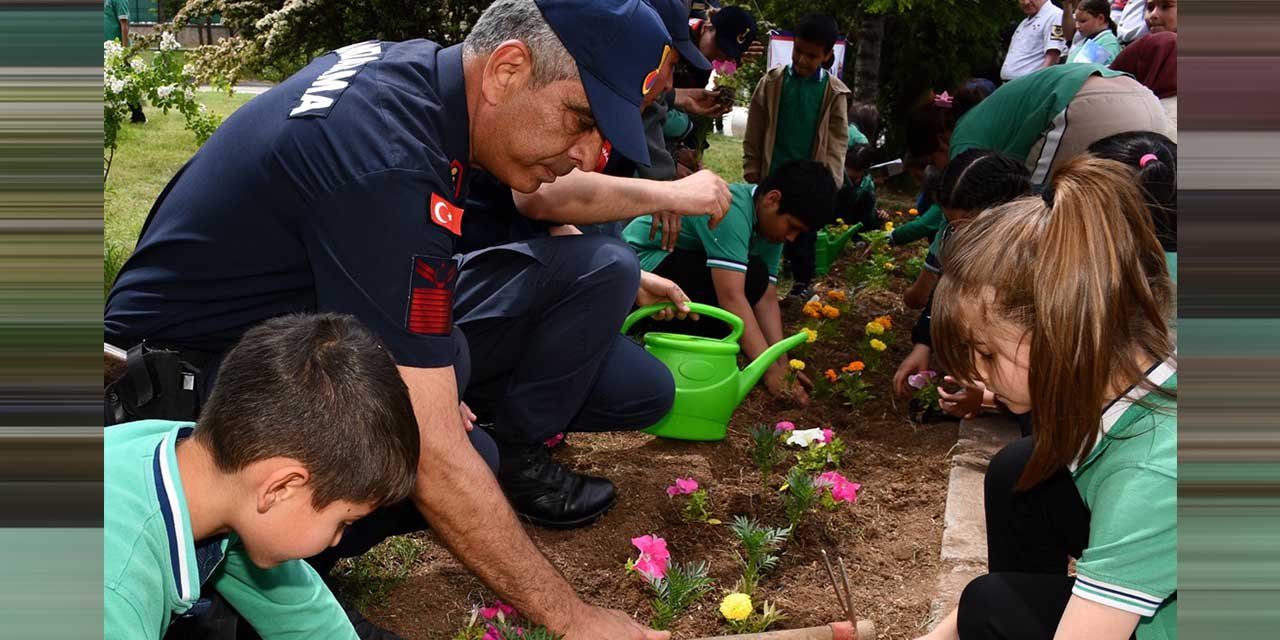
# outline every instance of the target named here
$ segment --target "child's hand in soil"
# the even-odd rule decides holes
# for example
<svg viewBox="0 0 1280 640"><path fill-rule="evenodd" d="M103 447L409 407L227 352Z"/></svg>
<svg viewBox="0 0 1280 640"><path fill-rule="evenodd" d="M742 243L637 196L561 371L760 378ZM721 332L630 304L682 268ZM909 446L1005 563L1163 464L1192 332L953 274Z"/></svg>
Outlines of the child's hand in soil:
<svg viewBox="0 0 1280 640"><path fill-rule="evenodd" d="M908 378L913 374L928 370L930 361L931 349L928 345L916 343L912 350L899 366L893 377L893 387L898 396L903 397L910 395L914 392L908 384Z"/></svg>
<svg viewBox="0 0 1280 640"><path fill-rule="evenodd" d="M775 366L765 372L764 379L766 387L772 396L779 398L791 398L799 407L807 407L810 403L810 398L806 388L812 388L812 381L802 372L797 371L794 379L789 378L786 368Z"/></svg>
<svg viewBox="0 0 1280 640"><path fill-rule="evenodd" d="M955 393L948 392L943 386L939 386L940 404L943 410L954 416L969 419L976 417L982 408L985 389L978 387L966 387ZM960 384L950 376L945 376L944 382L951 385Z"/></svg>

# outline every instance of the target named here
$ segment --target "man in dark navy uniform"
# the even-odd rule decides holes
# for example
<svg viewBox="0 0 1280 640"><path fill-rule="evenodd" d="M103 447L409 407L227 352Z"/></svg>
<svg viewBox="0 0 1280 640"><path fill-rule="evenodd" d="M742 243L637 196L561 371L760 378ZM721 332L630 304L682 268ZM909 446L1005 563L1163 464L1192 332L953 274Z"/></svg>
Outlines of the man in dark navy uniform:
<svg viewBox="0 0 1280 640"><path fill-rule="evenodd" d="M417 488L411 501L377 512L348 528L336 555L358 554L386 536L429 523L442 540L505 601L569 640L593 638L665 638L618 612L585 604L524 534L489 468L496 465L492 441L471 426L458 395L468 378L466 338L453 324L453 300L458 270L453 247L461 228L470 173L482 168L520 192L531 192L576 168L587 171L597 166L603 135L615 151L643 164L649 161L639 115L644 85L657 69L669 39L657 15L639 0L496 0L461 45L445 48L426 41L358 43L332 52L235 112L170 182L155 203L138 243L108 297L104 321L106 341L126 349L143 341L172 349L201 364L208 388L221 356L246 329L265 319L294 311L329 311L353 314L379 335L396 359L419 416L423 448ZM607 212L564 222L609 222Z"/></svg>
<svg viewBox="0 0 1280 640"><path fill-rule="evenodd" d="M473 368L465 399L494 438L502 456L498 479L518 515L543 527L572 528L593 523L612 505L617 490L607 479L576 473L557 462L542 443L560 432L640 429L656 423L669 411L674 395L674 382L668 368L618 331L631 306L671 300L686 313L688 296L672 281L640 270L634 251L620 239L621 225L629 219L654 212L669 212L663 238L676 238L681 216L727 208L730 198L726 182L708 170L672 183L635 178L637 163L621 153L608 152L608 143L595 172L576 171L527 195L482 172L473 183L462 239L456 318L467 337ZM665 49L657 80L645 86L642 107L648 110L669 89L676 60L685 57L709 69L710 65L689 39L687 9L680 0L645 0L658 12L672 37L672 47ZM556 222L607 215L622 217L622 222L579 226ZM662 123L646 118L646 126L657 127L660 140Z"/></svg>

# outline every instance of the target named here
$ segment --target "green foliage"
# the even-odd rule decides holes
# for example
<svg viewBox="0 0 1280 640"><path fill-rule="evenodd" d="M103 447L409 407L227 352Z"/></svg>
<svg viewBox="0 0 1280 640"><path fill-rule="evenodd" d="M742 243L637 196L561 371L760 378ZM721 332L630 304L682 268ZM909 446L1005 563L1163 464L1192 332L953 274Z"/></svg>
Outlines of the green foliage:
<svg viewBox="0 0 1280 640"><path fill-rule="evenodd" d="M810 473L819 473L829 468L836 469L840 468L843 456L846 449L845 443L838 437L834 437L830 443L822 443L814 442L809 448L797 451L795 467Z"/></svg>
<svg viewBox="0 0 1280 640"><path fill-rule="evenodd" d="M704 562L680 564L672 562L664 578L649 581L655 595L653 602L655 614L651 622L652 628L661 630L668 628L673 620L693 603L710 591L711 579L708 574L708 564Z"/></svg>
<svg viewBox="0 0 1280 640"><path fill-rule="evenodd" d="M789 529L763 527L754 519L749 519L743 516L736 516L729 528L743 548L743 553L736 556L743 567L743 576L734 590L752 596L762 574L773 569L779 560L778 556L773 553L785 543L789 534Z"/></svg>
<svg viewBox="0 0 1280 640"><path fill-rule="evenodd" d="M708 523L711 519L709 504L709 497L707 492L704 488L700 488L688 495L686 503L682 510L682 517L686 522L695 523Z"/></svg>
<svg viewBox="0 0 1280 640"><path fill-rule="evenodd" d="M385 602L391 591L407 577L424 551L424 542L405 536L395 536L388 539L361 556L340 561L335 567L333 574L339 592L355 608L364 610Z"/></svg>
<svg viewBox="0 0 1280 640"><path fill-rule="evenodd" d="M520 620L509 620L501 613L491 620L481 620L478 610L473 610L470 620L467 626L453 636L452 640L483 640L496 634L498 640L560 640L563 636L555 634L541 626L527 626L519 624Z"/></svg>
<svg viewBox="0 0 1280 640"><path fill-rule="evenodd" d="M295 73L316 56L345 45L373 39L396 41L424 38L446 45L460 42L489 3L463 0L443 0L439 2L404 2L400 0L349 0L345 2L298 2L290 0L189 0L174 20L176 26L198 21L205 16L219 14L233 35L213 44L199 47L192 52L192 62L200 69L202 78L223 87L247 78L279 79Z"/></svg>
<svg viewBox="0 0 1280 640"><path fill-rule="evenodd" d="M845 398L846 404L855 410L860 408L868 401L875 397L870 391L870 386L862 376L862 372L842 371L834 385Z"/></svg>
<svg viewBox="0 0 1280 640"><path fill-rule="evenodd" d="M736 621L727 621L727 625L734 634L751 634L763 632L772 625L787 618L784 614L779 613L775 605L766 600L762 603L760 612L754 613L746 620Z"/></svg>
<svg viewBox="0 0 1280 640"><path fill-rule="evenodd" d="M794 466L789 472L786 479L787 490L783 492L782 498L785 510L790 526L790 531L794 532L805 516L813 507L817 498L817 489L811 476L803 470Z"/></svg>
<svg viewBox="0 0 1280 640"><path fill-rule="evenodd" d="M902 269L903 274L906 279L913 282L918 278L924 267L925 259L928 252L928 248L922 248L920 251L907 258L903 264Z"/></svg>
<svg viewBox="0 0 1280 640"><path fill-rule="evenodd" d="M131 105L141 105L145 102L167 114L171 109L178 111L184 116L186 127L195 137L197 144L201 144L209 138L222 120L209 113L206 107L195 100L196 79L192 70L184 65L177 41L169 32L163 32L160 37L150 39L158 44L158 51L148 59L142 49L142 42L127 49L114 40L104 42L103 85L104 129L104 179L109 173L118 145L118 139L125 119L130 117Z"/></svg>
<svg viewBox="0 0 1280 640"><path fill-rule="evenodd" d="M782 434L773 427L768 425L754 425L749 430L751 441L749 452L761 475L762 485L767 488L770 476L774 468L786 458L786 451L780 446L783 440Z"/></svg>

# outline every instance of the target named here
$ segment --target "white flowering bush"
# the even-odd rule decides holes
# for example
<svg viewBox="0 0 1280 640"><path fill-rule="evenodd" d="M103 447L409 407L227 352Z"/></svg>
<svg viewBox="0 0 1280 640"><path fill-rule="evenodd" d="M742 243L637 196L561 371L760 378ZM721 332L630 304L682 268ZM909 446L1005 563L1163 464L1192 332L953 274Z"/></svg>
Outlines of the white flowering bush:
<svg viewBox="0 0 1280 640"><path fill-rule="evenodd" d="M104 180L108 173L117 147L117 138L121 127L130 115L130 105L139 105L145 102L167 114L172 108L183 114L187 129L193 133L198 144L204 144L220 123L220 118L208 112L206 107L195 100L196 76L190 65L184 65L178 51L180 45L171 33L163 32L158 39L157 50L148 62L137 48L124 48L117 40L104 41L103 89L104 94Z"/></svg>

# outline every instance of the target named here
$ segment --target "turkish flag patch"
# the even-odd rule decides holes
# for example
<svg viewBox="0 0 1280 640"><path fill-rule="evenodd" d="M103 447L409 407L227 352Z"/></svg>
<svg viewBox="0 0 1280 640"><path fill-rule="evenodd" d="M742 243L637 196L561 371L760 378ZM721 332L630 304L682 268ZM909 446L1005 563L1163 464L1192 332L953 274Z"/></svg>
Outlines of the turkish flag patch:
<svg viewBox="0 0 1280 640"><path fill-rule="evenodd" d="M461 228L464 209L453 204L437 194L432 193L428 214L434 223L447 229L457 236L461 236Z"/></svg>
<svg viewBox="0 0 1280 640"><path fill-rule="evenodd" d="M411 287L406 318L406 328L412 333L421 335L440 336L450 335L452 330L452 307L458 270L454 259L425 256L413 256L412 263Z"/></svg>
<svg viewBox="0 0 1280 640"><path fill-rule="evenodd" d="M603 172L608 164L612 151L612 145L608 140L604 140L601 147L600 155L595 172Z"/></svg>

